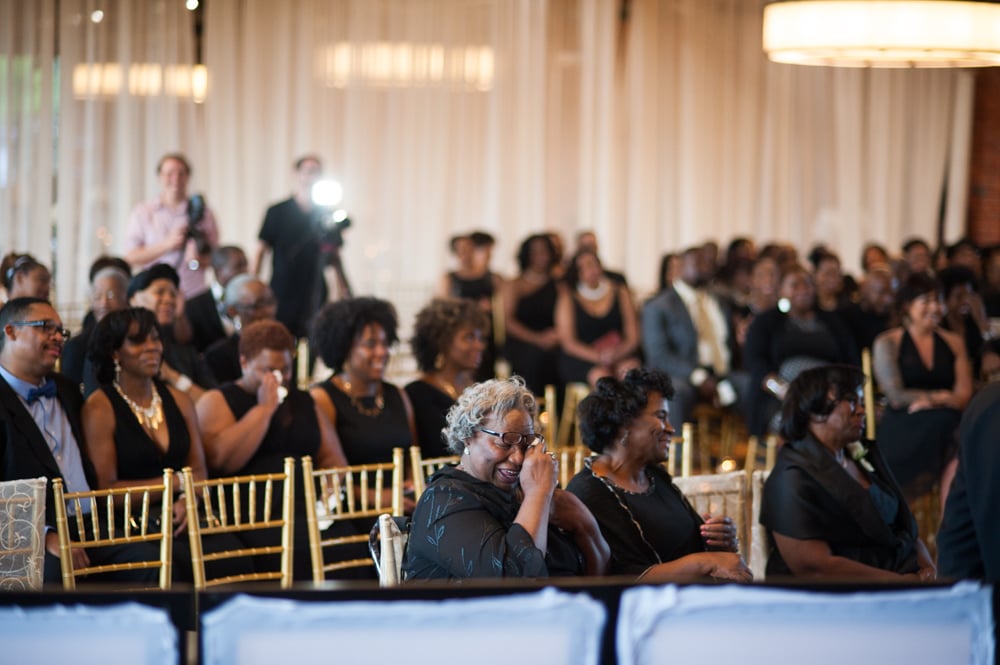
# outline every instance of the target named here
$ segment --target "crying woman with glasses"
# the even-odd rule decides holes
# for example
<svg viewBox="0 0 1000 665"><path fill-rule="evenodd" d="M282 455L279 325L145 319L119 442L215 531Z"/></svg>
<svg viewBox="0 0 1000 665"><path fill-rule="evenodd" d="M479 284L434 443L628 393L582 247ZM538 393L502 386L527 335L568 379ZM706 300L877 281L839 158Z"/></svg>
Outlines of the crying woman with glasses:
<svg viewBox="0 0 1000 665"><path fill-rule="evenodd" d="M444 432L450 450L461 457L457 465L444 468L432 476L413 513L403 571L405 580L518 577L537 578L572 575L598 575L605 574L610 552L592 515L576 497L556 487L558 476L558 460L547 449L544 439L535 433L536 400L517 376L507 380L491 380L468 387L449 411Z"/></svg>

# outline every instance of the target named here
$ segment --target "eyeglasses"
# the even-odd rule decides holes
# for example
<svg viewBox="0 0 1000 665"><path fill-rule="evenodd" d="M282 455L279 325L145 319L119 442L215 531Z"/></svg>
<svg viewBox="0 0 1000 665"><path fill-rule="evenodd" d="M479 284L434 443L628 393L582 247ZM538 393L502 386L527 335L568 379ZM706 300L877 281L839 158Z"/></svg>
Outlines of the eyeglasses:
<svg viewBox="0 0 1000 665"><path fill-rule="evenodd" d="M520 433L521 432L499 432L478 426L479 431L498 438L501 443L494 444L499 448L506 451L511 449L516 446L520 449L523 454L532 443L537 440L540 445L544 445L544 439L541 435Z"/></svg>
<svg viewBox="0 0 1000 665"><path fill-rule="evenodd" d="M841 400L847 402L851 413L855 413L858 409L859 405L863 408L864 404L864 393L860 391L857 393L851 393L841 396Z"/></svg>
<svg viewBox="0 0 1000 665"><path fill-rule="evenodd" d="M70 337L70 330L62 326L62 324L51 320L37 320L35 321L17 321L9 322L9 325L23 327L31 327L40 328L44 334L51 336L55 333L59 333L65 340Z"/></svg>

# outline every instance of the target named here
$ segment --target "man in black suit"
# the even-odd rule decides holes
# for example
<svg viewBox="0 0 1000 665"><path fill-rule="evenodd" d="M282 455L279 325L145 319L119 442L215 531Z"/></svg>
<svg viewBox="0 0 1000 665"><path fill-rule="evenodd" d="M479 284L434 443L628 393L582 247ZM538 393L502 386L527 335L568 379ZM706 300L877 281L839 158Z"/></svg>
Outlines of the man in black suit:
<svg viewBox="0 0 1000 665"><path fill-rule="evenodd" d="M59 316L48 301L36 298L17 298L8 302L0 311L0 456L0 480L18 480L44 476L49 479L62 478L68 492L86 491L95 486L96 479L92 466L86 456L80 417L82 398L78 385L53 371L69 333L64 327ZM92 563L110 563L156 559L155 547L151 542L88 551L73 550L74 564L78 567ZM46 492L45 582L58 582L61 578L58 556L58 539L55 529L55 507L52 489L48 484ZM114 573L114 581L154 585L158 574L153 568Z"/></svg>
<svg viewBox="0 0 1000 665"><path fill-rule="evenodd" d="M208 289L186 301L184 307L184 312L191 325L192 333L192 343L201 354L213 343L226 338L233 334L234 330L233 322L227 314L223 301L225 287L233 277L248 272L248 260L243 250L235 246L222 246L212 252L212 261L214 280Z"/></svg>
<svg viewBox="0 0 1000 665"><path fill-rule="evenodd" d="M967 406L960 425L959 466L948 496L941 526L937 538L939 576L946 577L982 579L991 584L1000 582L1000 524L996 512L1000 502L1000 485L997 481L1000 463L1000 381L982 388Z"/></svg>

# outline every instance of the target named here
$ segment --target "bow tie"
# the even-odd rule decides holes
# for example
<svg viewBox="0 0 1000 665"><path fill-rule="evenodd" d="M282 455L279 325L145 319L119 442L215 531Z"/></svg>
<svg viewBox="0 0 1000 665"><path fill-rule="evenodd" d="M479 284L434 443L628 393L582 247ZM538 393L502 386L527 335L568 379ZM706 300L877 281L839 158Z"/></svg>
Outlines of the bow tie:
<svg viewBox="0 0 1000 665"><path fill-rule="evenodd" d="M56 387L55 382L50 379L45 382L41 387L35 388L31 388L28 393L27 400L29 405L43 397L56 397Z"/></svg>

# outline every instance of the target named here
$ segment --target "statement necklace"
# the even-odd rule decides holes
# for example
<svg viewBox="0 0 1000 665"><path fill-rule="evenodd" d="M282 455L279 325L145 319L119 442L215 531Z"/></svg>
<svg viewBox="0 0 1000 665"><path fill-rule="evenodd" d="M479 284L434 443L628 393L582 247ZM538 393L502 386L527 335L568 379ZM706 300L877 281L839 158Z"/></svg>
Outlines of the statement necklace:
<svg viewBox="0 0 1000 665"><path fill-rule="evenodd" d="M363 405L361 401L362 397L354 395L351 383L345 379L341 380L352 405L358 412L367 417L375 418L381 414L385 406L382 390L382 385L381 380L378 384L377 391L374 397L374 407L367 407Z"/></svg>
<svg viewBox="0 0 1000 665"><path fill-rule="evenodd" d="M117 380L112 383L117 392L122 398L136 417L139 423L143 426L154 431L158 429L163 422L164 418L161 397L154 383L152 386L152 399L149 407L142 407L130 398L122 389Z"/></svg>
<svg viewBox="0 0 1000 665"><path fill-rule="evenodd" d="M602 278L596 287L590 287L582 283L578 284L577 291L582 298L589 300L600 300L607 294L610 284L609 280L605 278Z"/></svg>

